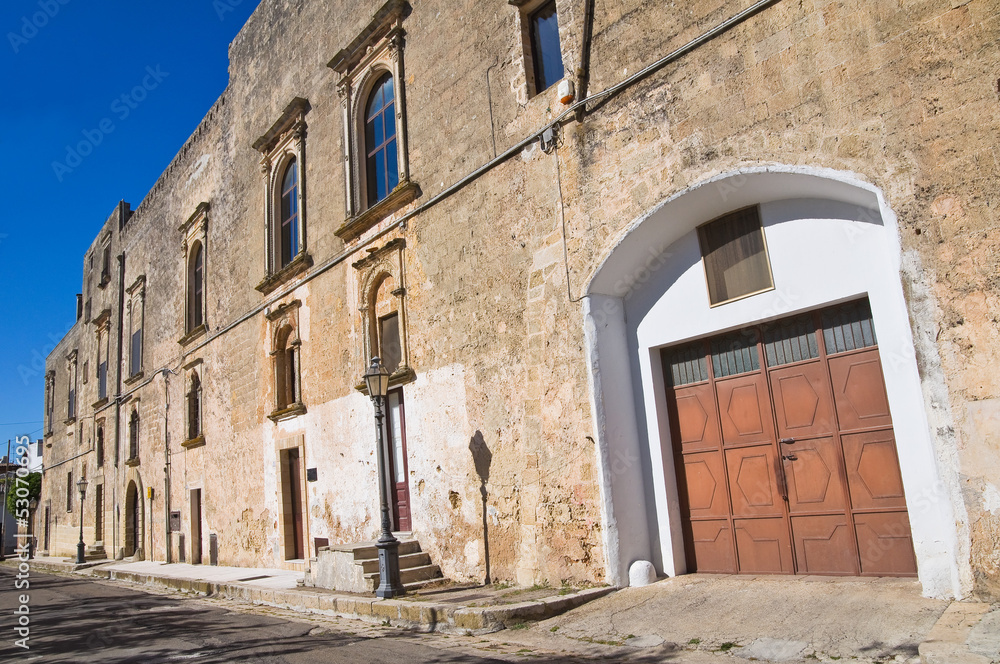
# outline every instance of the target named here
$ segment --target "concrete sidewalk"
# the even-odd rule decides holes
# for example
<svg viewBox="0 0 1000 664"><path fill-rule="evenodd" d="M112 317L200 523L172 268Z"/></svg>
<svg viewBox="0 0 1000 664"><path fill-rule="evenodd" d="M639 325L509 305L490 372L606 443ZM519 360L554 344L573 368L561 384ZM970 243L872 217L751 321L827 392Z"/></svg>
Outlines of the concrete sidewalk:
<svg viewBox="0 0 1000 664"><path fill-rule="evenodd" d="M696 574L666 579L642 588L626 588L560 616L538 622L527 629L504 633L504 640L528 647L557 647L570 652L585 653L623 662L709 662L723 657L728 662L817 662L959 664L1000 664L1000 606L971 602L952 602L921 597L919 583L913 579L795 576L743 576Z"/></svg>
<svg viewBox="0 0 1000 664"><path fill-rule="evenodd" d="M346 617L424 631L481 635L509 627L503 641L534 648L626 662L708 662L723 658L728 662L821 662L957 664L1000 664L1000 606L971 602L954 602L921 598L919 582L911 579L796 576L739 576L696 574L666 579L642 588L584 590L441 585L393 600L300 587L301 571L155 563L157 562L109 562L75 572L144 586L226 598L306 612ZM35 559L32 570L71 573L75 566L60 559Z"/></svg>

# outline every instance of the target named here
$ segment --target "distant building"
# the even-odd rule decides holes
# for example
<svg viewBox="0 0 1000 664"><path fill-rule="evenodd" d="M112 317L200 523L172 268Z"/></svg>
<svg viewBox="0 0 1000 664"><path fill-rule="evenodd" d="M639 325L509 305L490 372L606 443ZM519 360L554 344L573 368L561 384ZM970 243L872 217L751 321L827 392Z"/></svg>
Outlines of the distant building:
<svg viewBox="0 0 1000 664"><path fill-rule="evenodd" d="M627 584L630 563L649 559L660 573L710 572L915 576L934 597L1000 597L1000 371L1000 281L995 191L999 182L995 2L825 3L787 1L686 3L511 0L484 4L264 0L230 46L230 83L137 209L119 202L84 255L79 320L47 360L44 506L45 550L72 555L81 518L92 555L303 569L322 547L374 539L379 522L373 409L361 382L370 358L378 354L392 370L386 434L393 521L452 579ZM89 480L82 506L76 484Z"/></svg>

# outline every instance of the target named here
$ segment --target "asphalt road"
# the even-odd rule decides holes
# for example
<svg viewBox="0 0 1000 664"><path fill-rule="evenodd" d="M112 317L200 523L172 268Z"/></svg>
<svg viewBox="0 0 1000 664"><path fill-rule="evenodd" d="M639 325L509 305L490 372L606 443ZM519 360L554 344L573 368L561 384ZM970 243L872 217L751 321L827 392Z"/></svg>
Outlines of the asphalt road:
<svg viewBox="0 0 1000 664"><path fill-rule="evenodd" d="M500 664L498 659L487 659L422 643L419 636L385 630L376 637L356 634L344 629L317 628L316 624L230 610L225 605L172 595L157 595L90 580L31 573L29 589L16 589L16 570L0 566L0 632L2 636L0 663L99 662L103 664L193 662L208 664L234 662L254 664L339 663L362 664L388 663L399 664L463 662ZM17 634L21 595L28 595L28 650L14 645L23 635Z"/></svg>

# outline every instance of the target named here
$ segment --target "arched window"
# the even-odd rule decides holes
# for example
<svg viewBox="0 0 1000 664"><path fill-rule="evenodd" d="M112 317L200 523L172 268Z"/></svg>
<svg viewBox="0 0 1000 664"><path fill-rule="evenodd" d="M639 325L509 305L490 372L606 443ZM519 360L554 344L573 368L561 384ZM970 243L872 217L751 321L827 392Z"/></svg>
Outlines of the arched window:
<svg viewBox="0 0 1000 664"><path fill-rule="evenodd" d="M192 372L189 390L187 396L188 426L188 440L193 440L198 438L202 433L202 401L201 382L197 372Z"/></svg>
<svg viewBox="0 0 1000 664"><path fill-rule="evenodd" d="M366 104L365 121L365 138L367 201L370 207L387 196L399 183L398 155L396 141L395 99L392 75L385 73L376 82Z"/></svg>
<svg viewBox="0 0 1000 664"><path fill-rule="evenodd" d="M188 320L188 328L189 332L201 326L204 322L204 251L200 242L196 242L192 250L189 265Z"/></svg>
<svg viewBox="0 0 1000 664"><path fill-rule="evenodd" d="M96 462L98 467L103 466L104 462L104 430L103 426L98 426L96 434Z"/></svg>
<svg viewBox="0 0 1000 664"><path fill-rule="evenodd" d="M293 157L286 166L281 180L280 199L280 229L279 236L279 263L282 268L289 264L298 253L299 239L298 178L297 162Z"/></svg>
<svg viewBox="0 0 1000 664"><path fill-rule="evenodd" d="M129 425L129 460L137 460L139 456L139 415L137 410L133 409L131 413Z"/></svg>

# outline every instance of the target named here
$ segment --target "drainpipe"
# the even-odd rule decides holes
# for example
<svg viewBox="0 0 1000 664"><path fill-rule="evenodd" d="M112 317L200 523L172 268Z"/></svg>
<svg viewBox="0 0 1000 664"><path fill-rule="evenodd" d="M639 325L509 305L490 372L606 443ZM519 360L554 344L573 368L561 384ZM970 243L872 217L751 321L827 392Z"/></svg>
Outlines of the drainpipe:
<svg viewBox="0 0 1000 664"><path fill-rule="evenodd" d="M164 448L165 460L164 473L165 535L165 559L167 564L172 563L172 533L170 529L171 491L171 459L169 441L169 408L170 404L169 395L169 374L177 374L169 369L165 368L160 371L164 378Z"/></svg>
<svg viewBox="0 0 1000 664"><path fill-rule="evenodd" d="M576 73L578 99L586 99L589 85L591 48L594 10L593 11L594 0L584 0L583 28L580 65ZM582 106L578 110L578 122L584 110Z"/></svg>

